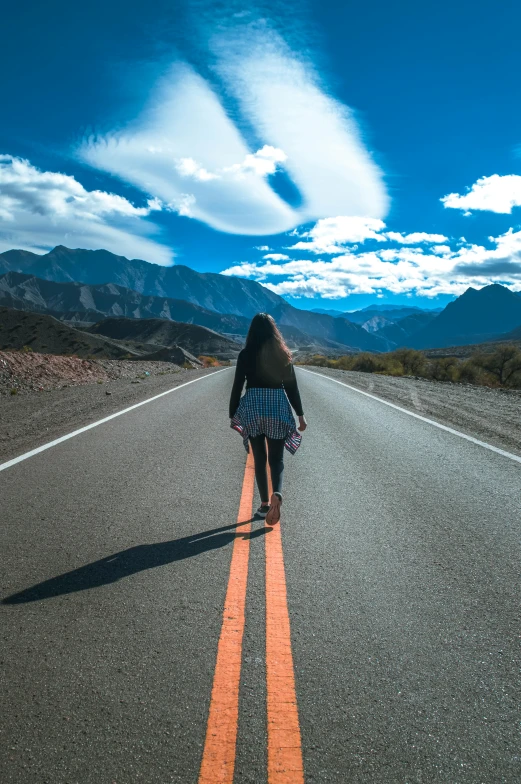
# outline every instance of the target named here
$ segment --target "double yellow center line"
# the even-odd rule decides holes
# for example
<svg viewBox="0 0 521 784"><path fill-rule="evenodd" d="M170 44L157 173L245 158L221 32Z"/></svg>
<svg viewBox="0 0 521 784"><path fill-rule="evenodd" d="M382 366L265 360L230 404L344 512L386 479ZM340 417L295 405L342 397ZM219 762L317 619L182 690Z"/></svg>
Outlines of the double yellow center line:
<svg viewBox="0 0 521 784"><path fill-rule="evenodd" d="M233 784L239 711L239 693L241 670L251 526L254 486L254 465L251 451L247 458L237 522L241 527L241 533L235 537L212 690L205 743L198 784ZM267 776L268 784L304 784L300 729L297 708L281 531L278 523L265 538L266 548L266 670L267 692L268 766Z"/></svg>

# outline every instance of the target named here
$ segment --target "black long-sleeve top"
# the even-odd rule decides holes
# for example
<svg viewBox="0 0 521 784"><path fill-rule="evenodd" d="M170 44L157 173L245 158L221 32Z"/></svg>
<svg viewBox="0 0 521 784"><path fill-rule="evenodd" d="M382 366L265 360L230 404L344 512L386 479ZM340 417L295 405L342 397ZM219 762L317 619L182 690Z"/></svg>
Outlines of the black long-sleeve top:
<svg viewBox="0 0 521 784"><path fill-rule="evenodd" d="M246 380L246 388L284 388L290 403L298 416L303 416L303 410L299 390L293 365L290 363L278 371L274 370L269 375L263 372L258 368L255 356L243 349L238 356L234 382L231 393L229 408L230 419L234 416L240 401L242 390Z"/></svg>

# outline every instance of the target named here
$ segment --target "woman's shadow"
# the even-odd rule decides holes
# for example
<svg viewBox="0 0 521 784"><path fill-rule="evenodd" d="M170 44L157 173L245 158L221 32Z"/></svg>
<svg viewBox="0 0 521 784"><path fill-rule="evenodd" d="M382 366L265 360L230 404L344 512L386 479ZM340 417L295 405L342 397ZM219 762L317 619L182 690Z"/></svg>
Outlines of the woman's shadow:
<svg viewBox="0 0 521 784"><path fill-rule="evenodd" d="M252 539L263 535L272 529L264 527L245 534L231 530L250 521L244 521L175 540L135 546L111 555L30 587L3 599L1 604L8 605L28 603L106 585L141 571L158 567L180 560L193 557L205 552L228 545L238 536Z"/></svg>

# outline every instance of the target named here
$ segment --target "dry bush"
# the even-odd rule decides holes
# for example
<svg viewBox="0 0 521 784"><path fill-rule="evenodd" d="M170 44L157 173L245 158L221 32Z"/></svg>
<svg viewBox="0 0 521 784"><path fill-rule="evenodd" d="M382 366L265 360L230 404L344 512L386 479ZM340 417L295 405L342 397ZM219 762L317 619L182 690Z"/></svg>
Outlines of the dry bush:
<svg viewBox="0 0 521 784"><path fill-rule="evenodd" d="M426 356L421 352L413 349L403 348L390 353L386 356L393 358L396 362L400 363L403 368L403 373L406 375L420 376L424 374L426 363Z"/></svg>
<svg viewBox="0 0 521 784"><path fill-rule="evenodd" d="M220 362L217 358L212 356L200 355L198 358L202 364L204 368L212 367L216 367L220 366Z"/></svg>
<svg viewBox="0 0 521 784"><path fill-rule="evenodd" d="M427 368L427 377L439 381L449 381L453 382L458 380L458 370L459 360L455 357L445 357L431 360Z"/></svg>
<svg viewBox="0 0 521 784"><path fill-rule="evenodd" d="M518 387L521 383L521 352L514 346L505 345L499 348L491 354L479 354L473 358L474 363L493 377L502 386Z"/></svg>
<svg viewBox="0 0 521 784"><path fill-rule="evenodd" d="M464 360L453 357L443 357L429 360L422 352L411 349L399 349L393 352L378 354L366 352L355 355L344 355L333 359L318 354L305 360L305 364L344 370L383 374L395 376L410 375L418 376L433 380L455 383L459 382L479 385L521 388L521 352L516 346L506 345L489 354L475 354Z"/></svg>

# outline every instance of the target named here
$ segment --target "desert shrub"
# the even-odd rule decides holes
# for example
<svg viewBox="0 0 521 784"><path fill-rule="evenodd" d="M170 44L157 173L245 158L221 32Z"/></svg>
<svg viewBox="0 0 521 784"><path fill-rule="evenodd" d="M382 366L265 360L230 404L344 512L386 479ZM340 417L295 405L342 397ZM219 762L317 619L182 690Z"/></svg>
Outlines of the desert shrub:
<svg viewBox="0 0 521 784"><path fill-rule="evenodd" d="M424 374L426 363L426 356L421 352L413 349L403 348L389 353L387 356L402 365L404 375L412 375L419 376Z"/></svg>
<svg viewBox="0 0 521 784"><path fill-rule="evenodd" d="M16 388L11 388L10 393L13 396L18 394L18 389Z"/></svg>
<svg viewBox="0 0 521 784"><path fill-rule="evenodd" d="M354 371L368 372L370 373L386 371L386 363L382 356L363 352L355 357L350 369Z"/></svg>
<svg viewBox="0 0 521 784"><path fill-rule="evenodd" d="M307 359L307 364L322 367L330 367L331 360L324 356L323 355L315 354L308 361Z"/></svg>
<svg viewBox="0 0 521 784"><path fill-rule="evenodd" d="M474 363L483 369L495 379L503 386L518 386L521 382L521 352L514 346L505 345L499 348L491 354L482 354L476 355L473 359Z"/></svg>
<svg viewBox="0 0 521 784"><path fill-rule="evenodd" d="M505 386L513 388L521 388L521 351L513 345L505 345L488 354L481 353L475 354L464 360L453 357L444 357L429 359L421 352L411 349L399 349L393 352L378 354L373 354L368 352L331 358L319 354L305 358L302 364L351 371L374 373L396 376L404 375L414 375L436 380L467 383L490 386Z"/></svg>
<svg viewBox="0 0 521 784"><path fill-rule="evenodd" d="M199 360L205 368L210 367L218 367L220 364L219 360L215 357L211 356L201 355L198 358Z"/></svg>
<svg viewBox="0 0 521 784"><path fill-rule="evenodd" d="M32 353L33 351L33 350L30 346L26 345L25 345L19 350L23 353Z"/></svg>
<svg viewBox="0 0 521 784"><path fill-rule="evenodd" d="M484 380L483 377L483 371L471 358L459 363L457 370L457 380L463 383L478 384L482 384Z"/></svg>
<svg viewBox="0 0 521 784"><path fill-rule="evenodd" d="M444 357L431 360L428 366L427 373L429 378L440 381L456 381L458 376L458 359L454 357Z"/></svg>

